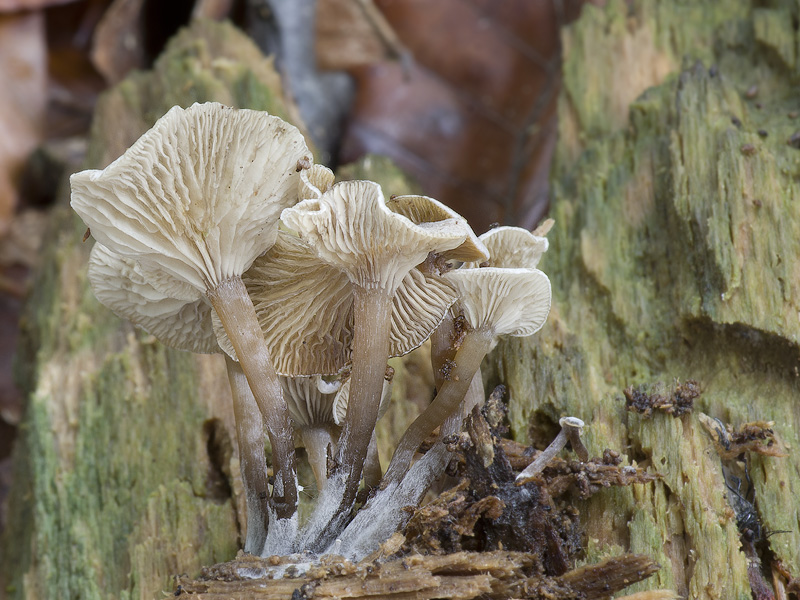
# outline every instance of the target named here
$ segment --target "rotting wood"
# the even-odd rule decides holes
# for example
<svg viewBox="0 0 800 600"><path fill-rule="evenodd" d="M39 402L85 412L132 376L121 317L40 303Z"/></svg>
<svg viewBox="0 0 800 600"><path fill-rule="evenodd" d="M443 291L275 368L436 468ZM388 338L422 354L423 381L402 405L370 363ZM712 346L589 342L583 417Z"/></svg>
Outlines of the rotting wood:
<svg viewBox="0 0 800 600"><path fill-rule="evenodd" d="M494 373L485 370L489 381L508 385L513 438L544 448L561 416L576 416L588 423L582 440L594 455L602 448L622 448L623 464L654 467L664 478L649 484L596 495L579 506L588 539L588 561L622 549L647 554L665 566L654 577L632 588L671 587L683 597L751 599L748 566L715 445L697 417L702 412L725 423L772 422L785 457L752 455L749 472L754 488L753 504L763 528L789 532L770 536L762 548L763 575L770 585L787 586L787 575L774 574L769 558L781 560L791 579L800 573L800 416L800 312L800 185L800 154L790 140L797 129L798 31L790 24L799 17L796 3L737 0L691 3L611 0L604 8L586 5L581 18L564 32L564 83L559 112L560 136L553 173L550 248L539 265L553 281L553 308L548 324L535 339L502 342L493 356ZM697 380L703 394L694 400L694 412L676 418L656 410L648 417L625 411L624 389L675 381ZM751 154L740 151L746 143L757 149Z"/></svg>

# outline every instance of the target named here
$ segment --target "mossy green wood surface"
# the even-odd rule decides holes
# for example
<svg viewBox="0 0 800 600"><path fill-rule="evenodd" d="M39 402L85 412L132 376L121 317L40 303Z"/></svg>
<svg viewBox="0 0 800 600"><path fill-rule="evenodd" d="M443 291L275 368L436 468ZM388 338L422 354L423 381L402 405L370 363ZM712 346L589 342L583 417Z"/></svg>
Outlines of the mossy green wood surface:
<svg viewBox="0 0 800 600"><path fill-rule="evenodd" d="M553 282L553 311L546 327L535 338L505 342L493 356L497 372L491 377L510 385L512 430L519 439L545 442L547 427L563 415L575 415L587 421L586 443L595 454L608 447L665 475L662 482L600 493L582 506L582 519L589 533L589 559L625 549L654 556L665 567L638 589L669 587L690 598L750 599L751 593L733 512L727 502L720 461L695 412L701 411L735 425L752 420L772 420L790 455L786 458L752 457L751 472L758 511L767 530L787 530L767 538L770 549L796 577L800 574L800 281L800 150L786 143L800 125L792 116L800 107L797 59L799 4L794 2L611 0L604 9L585 5L581 18L564 32L564 83L559 112L560 139L554 166L551 247L540 265ZM648 419L625 411L622 390L629 385L696 379L704 389L693 414L678 419L659 413Z"/></svg>
<svg viewBox="0 0 800 600"><path fill-rule="evenodd" d="M15 478L2 550L0 597L48 599L154 599L173 589L172 575L197 572L201 566L233 558L239 545L243 506L228 384L221 356L198 356L167 349L146 334L119 320L95 300L86 280L86 265L91 242L80 243L85 228L66 206L56 209L49 245L26 314L18 367L30 399L16 454ZM171 106L211 100L287 115L278 78L270 63L245 36L230 26L200 22L176 36L151 72L134 74L102 98L94 125L87 167L102 167L114 159Z"/></svg>

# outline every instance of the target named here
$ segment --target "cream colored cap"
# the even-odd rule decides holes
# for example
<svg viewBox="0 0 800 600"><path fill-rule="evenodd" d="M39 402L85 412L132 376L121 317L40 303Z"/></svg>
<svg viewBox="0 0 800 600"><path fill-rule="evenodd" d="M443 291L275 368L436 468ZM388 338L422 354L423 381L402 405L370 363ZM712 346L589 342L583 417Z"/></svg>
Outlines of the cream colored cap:
<svg viewBox="0 0 800 600"><path fill-rule="evenodd" d="M386 206L380 186L370 181L346 181L335 184L318 199L308 199L283 211L281 218L286 227L295 231L307 242L322 261L345 272L354 284L367 288L381 288L392 294L408 272L424 261L430 252L442 252L456 248L462 244L469 234L469 228L463 220L454 219L416 224L404 216L394 213Z"/></svg>
<svg viewBox="0 0 800 600"><path fill-rule="evenodd" d="M135 261L117 255L99 243L95 243L90 255L88 270L88 277L96 298L116 314L142 328L168 346L182 350L200 353L215 353L220 351L212 325L211 315L212 309L202 298L191 303L165 295L151 283Z"/></svg>
<svg viewBox="0 0 800 600"><path fill-rule="evenodd" d="M475 269L457 269L446 273L443 277L453 284L459 292L458 306L463 310L469 324L474 328L485 328L491 331L493 335L528 336L538 331L544 324L549 313L551 302L551 290L550 281L544 273L537 269L505 269L493 267Z"/></svg>
<svg viewBox="0 0 800 600"><path fill-rule="evenodd" d="M253 266L243 275L277 371L285 375L336 374L350 361L353 332L353 285L345 272L319 260L309 245L289 232L281 231L273 248L254 262ZM444 278L413 269L404 276L392 299L390 339L390 356L401 356L421 345L441 322L456 298L456 291ZM220 343L228 353L233 351L216 319L215 326L220 336Z"/></svg>
<svg viewBox="0 0 800 600"><path fill-rule="evenodd" d="M134 259L146 269L163 271L169 278L185 282L197 291L197 297L229 277L240 275L274 243L280 211L297 201L298 159L311 157L301 133L293 126L264 112L233 109L216 103L194 104L186 110L175 106L119 158L103 170L90 170L71 175L72 206L90 228L94 237L102 244L121 256Z"/></svg>
<svg viewBox="0 0 800 600"><path fill-rule="evenodd" d="M508 268L526 268L531 269L536 268L542 256L549 249L549 243L546 237L536 235L523 228L502 226L488 231L479 237L488 250L490 257L486 266ZM478 267L479 263L472 263L469 267Z"/></svg>
<svg viewBox="0 0 800 600"><path fill-rule="evenodd" d="M461 215L437 200L426 196L412 195L404 195L391 197L386 203L387 207L395 213L403 215L416 224L431 223L453 220L462 223L467 233L464 242L457 247L440 253L447 260L454 260L464 262L474 262L481 263L489 259L489 253L485 245L475 234Z"/></svg>

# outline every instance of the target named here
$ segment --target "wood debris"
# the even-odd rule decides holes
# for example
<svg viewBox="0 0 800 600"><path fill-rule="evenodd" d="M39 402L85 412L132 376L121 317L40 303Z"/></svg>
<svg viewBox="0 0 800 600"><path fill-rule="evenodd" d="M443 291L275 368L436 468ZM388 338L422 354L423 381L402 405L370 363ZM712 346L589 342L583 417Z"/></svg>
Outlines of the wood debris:
<svg viewBox="0 0 800 600"><path fill-rule="evenodd" d="M758 421L749 422L742 424L737 428L700 412L698 418L713 440L717 452L722 460L729 460L737 457L746 452L752 452L766 456L777 457L788 457L774 431L774 422Z"/></svg>
<svg viewBox="0 0 800 600"><path fill-rule="evenodd" d="M618 453L609 450L585 463L555 459L536 480L517 487L515 477L533 458L531 450L499 436L506 430L502 388L492 394L483 410L475 409L466 421L465 432L445 440L455 457L450 470L461 478L459 483L422 508L414 510L402 534L396 532L377 552L356 564L336 555L314 560L301 556L258 558L242 553L233 561L205 569L199 579L180 578L176 595L210 599L236 597L259 599L392 599L475 598L494 599L517 598L543 599L604 598L655 573L660 567L647 557L628 554L572 569L582 552L578 510L569 503L570 498L585 497L605 487L652 481L658 476L622 464Z"/></svg>
<svg viewBox="0 0 800 600"><path fill-rule="evenodd" d="M675 417L679 417L692 411L694 401L700 394L700 386L695 380L689 380L683 383L675 382L670 388L659 382L651 385L630 386L623 391L626 401L626 410L641 414L646 418L650 417L655 409Z"/></svg>

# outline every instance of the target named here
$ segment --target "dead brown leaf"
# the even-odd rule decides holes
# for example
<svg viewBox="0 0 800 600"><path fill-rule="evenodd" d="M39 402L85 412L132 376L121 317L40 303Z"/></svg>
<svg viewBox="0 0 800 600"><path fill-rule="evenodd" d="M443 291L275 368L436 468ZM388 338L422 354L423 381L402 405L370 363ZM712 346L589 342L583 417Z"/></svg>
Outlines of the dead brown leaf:
<svg viewBox="0 0 800 600"><path fill-rule="evenodd" d="M145 52L143 34L142 10L146 0L115 0L104 14L98 25L94 36L91 54L91 61L108 83L112 84L122 80L131 70L145 66Z"/></svg>
<svg viewBox="0 0 800 600"><path fill-rule="evenodd" d="M514 223L532 228L544 214L547 198L547 176L555 133L550 117L554 114L558 88L559 24L577 12L580 2L530 2L519 0L499 3L486 0L442 0L437 3L376 1L413 60L409 66L386 61L353 70L358 90L352 118L344 137L341 158L346 162L368 152L388 155L419 181L427 193L459 210L479 232L494 222Z"/></svg>
<svg viewBox="0 0 800 600"><path fill-rule="evenodd" d="M374 63L392 57L391 45L397 40L391 32L389 41L381 32L390 31L388 23L370 0L321 0L317 3L315 27L315 52L318 68L325 70L343 70Z"/></svg>

